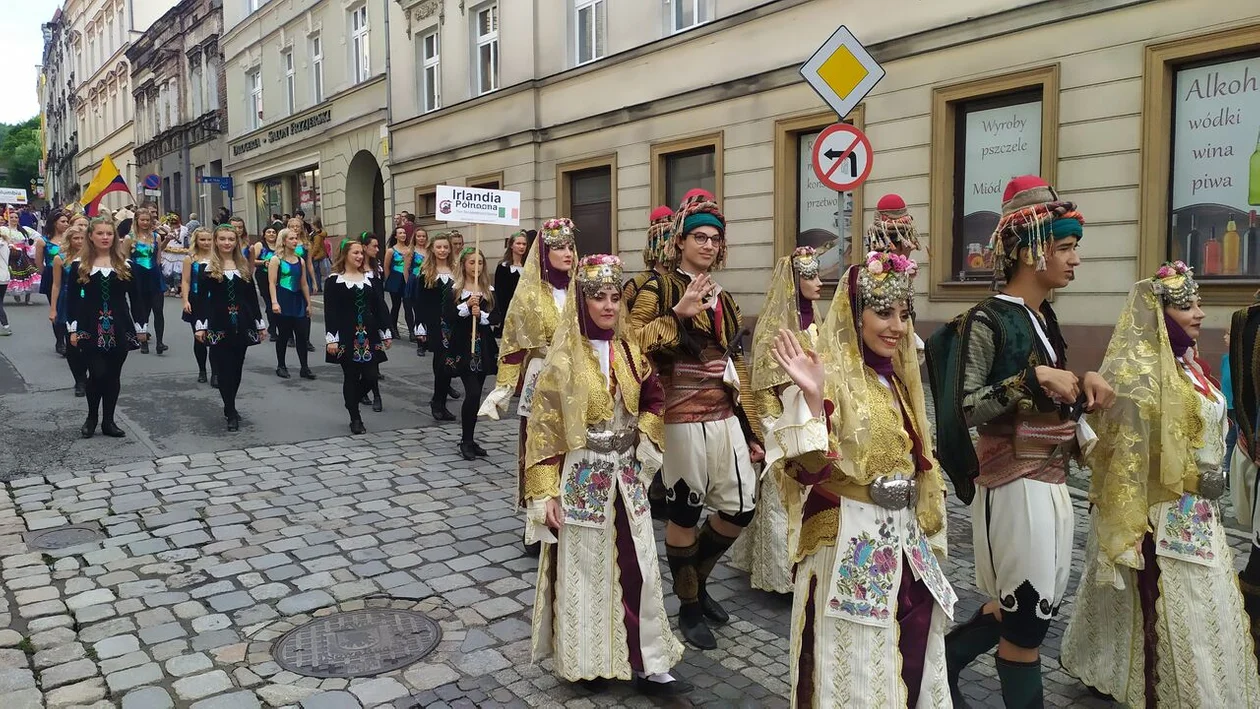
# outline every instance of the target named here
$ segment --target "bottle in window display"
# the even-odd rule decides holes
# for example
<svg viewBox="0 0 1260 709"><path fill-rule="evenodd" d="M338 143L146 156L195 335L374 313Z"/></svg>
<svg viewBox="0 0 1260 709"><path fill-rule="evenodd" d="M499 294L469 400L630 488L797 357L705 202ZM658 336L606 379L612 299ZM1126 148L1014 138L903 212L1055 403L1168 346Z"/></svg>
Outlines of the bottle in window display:
<svg viewBox="0 0 1260 709"><path fill-rule="evenodd" d="M1260 135L1258 135L1257 146L1250 159L1249 170L1249 194L1248 203L1252 206L1260 206Z"/></svg>
<svg viewBox="0 0 1260 709"><path fill-rule="evenodd" d="M1215 227L1214 225L1210 227L1210 235L1209 240L1203 245L1203 271L1205 275L1221 275L1222 269L1222 251L1220 242L1216 240Z"/></svg>
<svg viewBox="0 0 1260 709"><path fill-rule="evenodd" d="M1240 273L1241 260L1240 247L1240 236L1238 232L1236 222L1231 216L1227 223L1225 232L1222 239L1223 261L1223 273L1230 275L1236 275Z"/></svg>
<svg viewBox="0 0 1260 709"><path fill-rule="evenodd" d="M1196 226L1195 215L1192 211L1190 214L1190 229L1185 236L1184 245L1184 250L1185 260L1189 266L1196 269L1200 268L1202 263L1200 250L1201 246L1201 235Z"/></svg>
<svg viewBox="0 0 1260 709"><path fill-rule="evenodd" d="M1249 226L1243 240L1243 248L1246 255L1246 266L1243 271L1250 275L1260 274L1260 224L1257 220L1257 210L1251 210L1249 214Z"/></svg>

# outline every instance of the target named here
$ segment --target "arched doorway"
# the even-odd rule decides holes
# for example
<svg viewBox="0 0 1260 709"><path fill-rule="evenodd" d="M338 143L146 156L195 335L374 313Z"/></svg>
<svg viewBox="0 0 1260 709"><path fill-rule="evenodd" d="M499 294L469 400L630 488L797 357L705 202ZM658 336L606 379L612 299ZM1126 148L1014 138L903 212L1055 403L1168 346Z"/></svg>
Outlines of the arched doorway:
<svg viewBox="0 0 1260 709"><path fill-rule="evenodd" d="M346 202L346 227L347 235L357 235L365 231L371 231L381 237L383 247L385 236L385 211L383 178L375 157L370 151L361 150L353 156L346 174L345 198Z"/></svg>

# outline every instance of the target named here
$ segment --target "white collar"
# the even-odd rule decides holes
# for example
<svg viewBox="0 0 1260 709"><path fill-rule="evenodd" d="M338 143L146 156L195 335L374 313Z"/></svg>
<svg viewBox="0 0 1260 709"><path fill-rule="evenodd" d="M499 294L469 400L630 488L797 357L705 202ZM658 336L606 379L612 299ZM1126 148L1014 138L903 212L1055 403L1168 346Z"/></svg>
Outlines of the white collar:
<svg viewBox="0 0 1260 709"><path fill-rule="evenodd" d="M101 273L107 276L111 275L116 271L111 267L105 267L93 266L90 275L94 275L98 273Z"/></svg>
<svg viewBox="0 0 1260 709"><path fill-rule="evenodd" d="M510 263L505 262L505 266L506 264L512 273L519 274L523 271L523 266L519 265L515 265Z"/></svg>
<svg viewBox="0 0 1260 709"><path fill-rule="evenodd" d="M367 286L368 282L368 277L365 272L363 280L353 281L345 279L345 274L336 274L335 278L335 282L347 286L348 288L361 289Z"/></svg>
<svg viewBox="0 0 1260 709"><path fill-rule="evenodd" d="M454 278L453 273L437 273L436 278L445 282L452 282Z"/></svg>
<svg viewBox="0 0 1260 709"><path fill-rule="evenodd" d="M231 269L223 271L224 278L231 279L237 279L241 277L241 275L238 269Z"/></svg>

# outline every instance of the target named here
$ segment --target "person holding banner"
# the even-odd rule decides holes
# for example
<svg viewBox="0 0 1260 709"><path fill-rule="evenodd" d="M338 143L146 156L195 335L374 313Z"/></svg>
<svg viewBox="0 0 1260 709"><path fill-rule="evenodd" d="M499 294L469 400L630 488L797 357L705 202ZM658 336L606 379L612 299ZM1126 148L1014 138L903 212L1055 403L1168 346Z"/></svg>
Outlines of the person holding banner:
<svg viewBox="0 0 1260 709"><path fill-rule="evenodd" d="M1090 443L1093 431L1078 422L1081 412L1110 407L1116 393L1095 371L1080 378L1066 367L1066 346L1048 298L1051 291L1069 286L1080 261L1076 248L1083 235L1083 216L1038 176L1014 177L1005 189L1001 217L991 239L997 276L1006 282L1001 292L976 305L936 331L927 342L927 362L936 409L937 450L941 467L948 473L961 500L972 505L976 587L990 599L971 620L953 629L945 639L950 687L956 703L963 700L957 684L960 673L972 660L997 646L996 668L1007 707L1036 707L1043 702L1040 648L1068 589L1074 530L1073 508L1066 482L1069 459ZM974 444L968 429L977 428L978 439Z"/></svg>
<svg viewBox="0 0 1260 709"><path fill-rule="evenodd" d="M559 217L546 220L540 232L541 240L528 252L524 269L510 308L505 317L496 385L481 405L478 413L496 420L507 407L514 392L520 387L519 417L517 503L524 507L524 466L533 391L567 299L571 273L576 257L575 239L578 230L569 218ZM537 555L540 543L534 525L526 525L524 539L526 551Z"/></svg>
<svg viewBox="0 0 1260 709"><path fill-rule="evenodd" d="M725 624L730 616L706 590L707 579L719 560L753 518L758 477L752 463L762 459L763 452L742 349L742 317L733 296L719 286L709 273L725 264L726 248L726 220L708 193L696 190L677 210L664 256L670 271L648 280L639 292L629 319L632 331L662 377L666 394L664 483L668 492L669 521L666 527L666 551L673 578L673 588L680 601L679 626L685 639L700 650L718 646L708 623ZM699 522L706 506L715 510L700 528Z"/></svg>
<svg viewBox="0 0 1260 709"><path fill-rule="evenodd" d="M637 689L648 696L678 696L689 692L692 684L671 674L685 650L671 632L664 605L654 532L646 498L646 483L662 461L664 391L645 354L620 332L622 265L616 256L597 255L583 258L575 269L574 287L564 305L555 337L537 379L528 420L524 490L532 534L544 542L539 561L532 629L534 662L552 656L556 674L565 681L595 683L607 679L634 680Z"/></svg>
<svg viewBox="0 0 1260 709"><path fill-rule="evenodd" d="M466 397L461 408L461 440L458 450L466 461L486 456L487 452L474 440L477 412L485 379L497 371L498 349L490 323L495 304L495 297L485 267L485 257L473 247L467 247L460 253L456 267L456 275L451 287L444 296L441 326L443 366L447 375L462 382Z"/></svg>

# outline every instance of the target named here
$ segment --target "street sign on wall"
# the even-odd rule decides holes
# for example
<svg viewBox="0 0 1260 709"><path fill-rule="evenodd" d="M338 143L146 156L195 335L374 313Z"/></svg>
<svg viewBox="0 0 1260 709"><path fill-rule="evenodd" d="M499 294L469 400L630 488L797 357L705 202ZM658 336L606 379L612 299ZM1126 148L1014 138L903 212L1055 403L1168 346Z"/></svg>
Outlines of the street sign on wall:
<svg viewBox="0 0 1260 709"><path fill-rule="evenodd" d="M800 73L805 80L842 119L861 101L885 75L885 71L850 31L841 25L801 68Z"/></svg>
<svg viewBox="0 0 1260 709"><path fill-rule="evenodd" d="M873 150L869 140L858 127L845 123L839 123L824 129L814 143L812 161L814 172L821 182L838 192L848 192L862 184L870 174L873 164Z"/></svg>
<svg viewBox="0 0 1260 709"><path fill-rule="evenodd" d="M520 222L520 192L445 185L437 185L436 190L436 218L441 221L518 226Z"/></svg>

